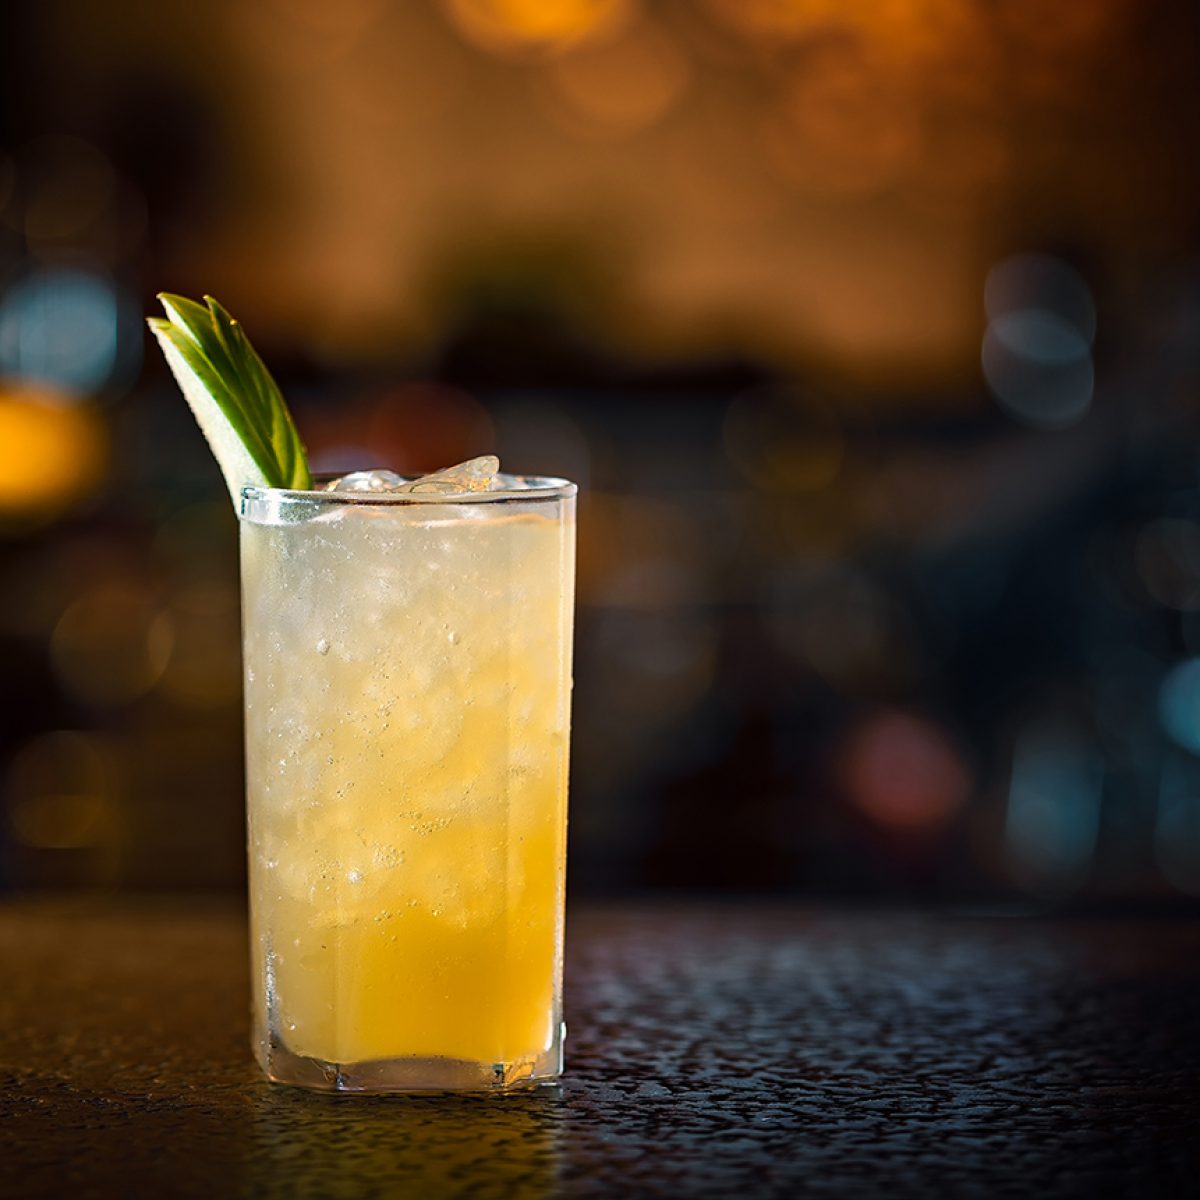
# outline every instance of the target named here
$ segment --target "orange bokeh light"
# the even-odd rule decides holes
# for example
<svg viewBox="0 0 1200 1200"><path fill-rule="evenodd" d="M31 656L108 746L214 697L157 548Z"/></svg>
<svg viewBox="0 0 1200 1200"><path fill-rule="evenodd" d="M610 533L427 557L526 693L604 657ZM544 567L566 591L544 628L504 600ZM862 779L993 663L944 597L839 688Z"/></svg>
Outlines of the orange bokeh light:
<svg viewBox="0 0 1200 1200"><path fill-rule="evenodd" d="M48 391L19 386L0 388L0 516L32 517L54 514L95 486L102 473L107 453L103 425L87 406L68 403L68 398Z"/></svg>
<svg viewBox="0 0 1200 1200"><path fill-rule="evenodd" d="M685 89L689 73L687 61L668 38L643 23L631 35L597 48L586 48L558 58L549 66L553 102L566 101L569 110L563 115L578 118L570 127L585 126L580 132L629 132L650 125L665 115Z"/></svg>
<svg viewBox="0 0 1200 1200"><path fill-rule="evenodd" d="M587 42L595 42L616 32L625 25L632 11L632 0L444 0L444 7L456 27L467 40L483 49L497 53L522 56L552 55Z"/></svg>

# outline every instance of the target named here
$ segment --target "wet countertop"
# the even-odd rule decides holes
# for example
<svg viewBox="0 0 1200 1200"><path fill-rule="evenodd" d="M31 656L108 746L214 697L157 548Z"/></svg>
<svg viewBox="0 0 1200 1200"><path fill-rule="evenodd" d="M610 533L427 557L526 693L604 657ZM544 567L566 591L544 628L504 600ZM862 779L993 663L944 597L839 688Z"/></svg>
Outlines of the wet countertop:
<svg viewBox="0 0 1200 1200"><path fill-rule="evenodd" d="M267 1086L248 1057L245 923L233 907L157 900L44 900L0 903L0 1196L604 1196L987 1195L1194 1195L1200 1173L1200 923L1177 920L1062 920L831 912L775 905L686 904L572 909L569 917L567 1077L558 1087L502 1097L365 1097L312 1094Z"/></svg>

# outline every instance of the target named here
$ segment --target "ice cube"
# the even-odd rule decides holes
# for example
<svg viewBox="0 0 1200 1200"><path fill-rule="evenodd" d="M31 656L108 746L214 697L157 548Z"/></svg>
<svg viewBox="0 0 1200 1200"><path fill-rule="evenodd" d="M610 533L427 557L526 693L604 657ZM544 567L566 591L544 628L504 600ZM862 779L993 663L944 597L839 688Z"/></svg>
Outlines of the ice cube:
<svg viewBox="0 0 1200 1200"><path fill-rule="evenodd" d="M393 471L383 469L374 469L353 472L333 481L325 487L327 491L392 492L406 490L405 480Z"/></svg>
<svg viewBox="0 0 1200 1200"><path fill-rule="evenodd" d="M414 481L402 485L398 490L412 492L427 492L451 494L474 493L491 490L499 467L499 460L494 454L478 457L424 476Z"/></svg>
<svg viewBox="0 0 1200 1200"><path fill-rule="evenodd" d="M491 490L499 469L499 461L496 456L489 455L475 458L410 481L390 470L375 469L352 472L325 485L325 490L380 493L395 493L410 492L448 494L476 493Z"/></svg>

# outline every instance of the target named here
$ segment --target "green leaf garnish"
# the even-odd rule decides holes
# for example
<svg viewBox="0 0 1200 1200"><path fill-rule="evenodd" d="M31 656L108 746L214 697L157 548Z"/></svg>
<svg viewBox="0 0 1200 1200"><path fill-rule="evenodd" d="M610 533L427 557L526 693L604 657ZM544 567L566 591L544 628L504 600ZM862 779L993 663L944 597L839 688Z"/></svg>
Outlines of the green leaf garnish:
<svg viewBox="0 0 1200 1200"><path fill-rule="evenodd" d="M312 486L305 450L284 399L265 365L253 348L239 323L212 297L206 296L203 305L174 294L161 293L158 297L168 316L147 321L219 464L235 507L239 505L242 487L250 485L306 490Z"/></svg>

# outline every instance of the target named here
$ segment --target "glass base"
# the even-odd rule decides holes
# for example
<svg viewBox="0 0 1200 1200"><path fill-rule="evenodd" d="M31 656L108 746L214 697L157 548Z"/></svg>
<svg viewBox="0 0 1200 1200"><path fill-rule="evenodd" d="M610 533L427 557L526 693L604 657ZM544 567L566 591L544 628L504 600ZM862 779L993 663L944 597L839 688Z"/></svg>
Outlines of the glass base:
<svg viewBox="0 0 1200 1200"><path fill-rule="evenodd" d="M556 1081L562 1072L565 1023L550 1047L542 1054L509 1062L485 1063L441 1057L412 1057L345 1063L333 1063L292 1053L280 1040L270 1036L255 1040L255 1057L271 1082L321 1091L360 1093L475 1092L504 1092Z"/></svg>

